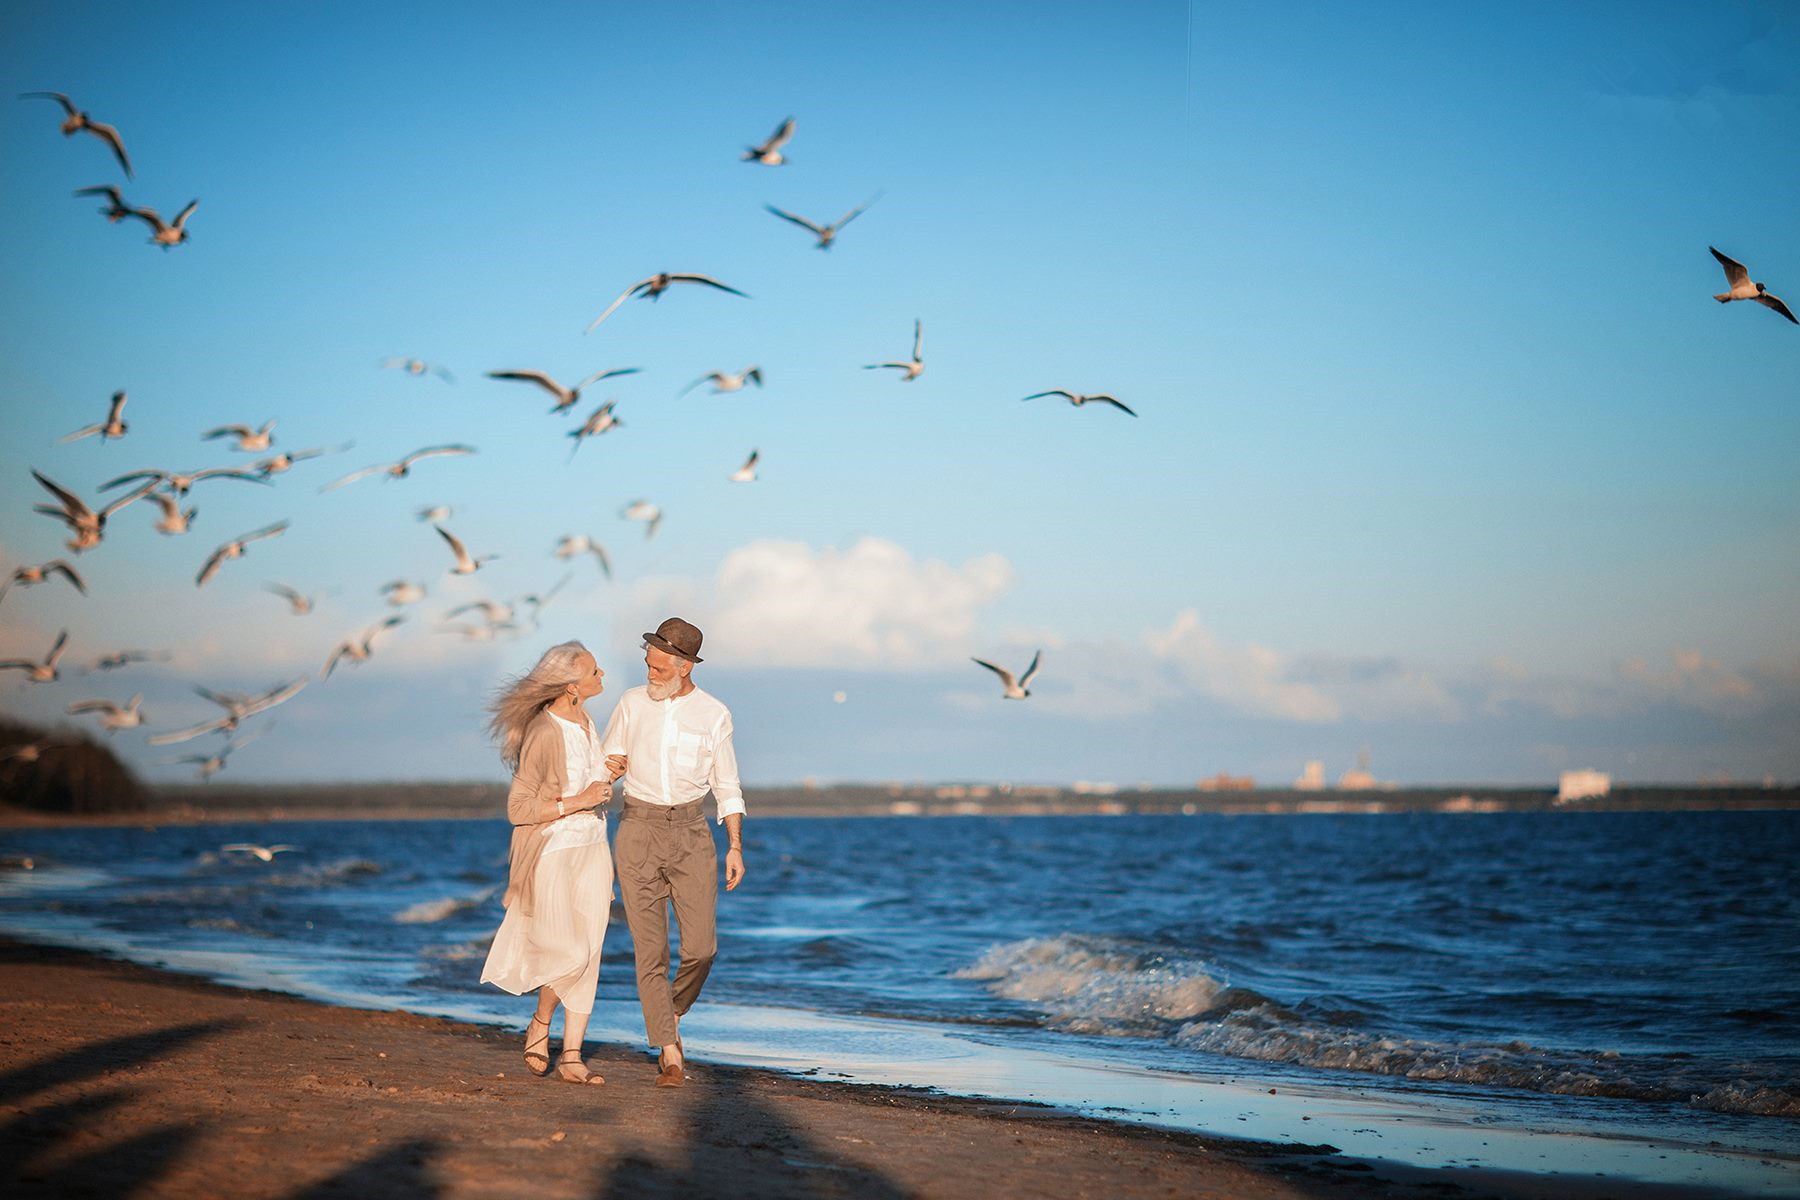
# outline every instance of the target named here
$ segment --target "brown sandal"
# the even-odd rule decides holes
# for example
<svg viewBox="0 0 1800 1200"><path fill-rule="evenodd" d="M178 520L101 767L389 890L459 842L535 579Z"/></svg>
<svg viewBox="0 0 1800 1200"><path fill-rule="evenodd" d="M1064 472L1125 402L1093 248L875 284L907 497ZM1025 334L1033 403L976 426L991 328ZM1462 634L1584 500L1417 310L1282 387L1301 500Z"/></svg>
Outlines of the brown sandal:
<svg viewBox="0 0 1800 1200"><path fill-rule="evenodd" d="M558 1057L556 1073L558 1079L569 1083L599 1085L604 1083L603 1077L589 1069L582 1057L580 1048L570 1048L561 1052ZM573 1063L586 1073L580 1078L564 1073L571 1055L574 1055Z"/></svg>
<svg viewBox="0 0 1800 1200"><path fill-rule="evenodd" d="M547 1075L550 1069L550 1061L547 1053L550 1037L550 1024L548 1020L541 1021L534 1016L528 1023L525 1048L523 1057L529 1070L535 1075L541 1077ZM542 1023L544 1031L541 1041L531 1037L531 1026ZM543 1049L533 1049L533 1045L541 1045Z"/></svg>

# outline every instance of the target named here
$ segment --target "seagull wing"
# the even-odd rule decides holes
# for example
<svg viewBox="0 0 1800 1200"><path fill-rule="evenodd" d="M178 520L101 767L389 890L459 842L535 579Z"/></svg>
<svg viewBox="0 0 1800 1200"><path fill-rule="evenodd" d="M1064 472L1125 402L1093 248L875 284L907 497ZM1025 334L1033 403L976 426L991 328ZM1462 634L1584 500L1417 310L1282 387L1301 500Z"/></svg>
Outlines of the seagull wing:
<svg viewBox="0 0 1800 1200"><path fill-rule="evenodd" d="M238 539L238 543L241 547L253 541L266 539L278 536L287 530L290 523L284 520L262 528L242 536Z"/></svg>
<svg viewBox="0 0 1800 1200"><path fill-rule="evenodd" d="M43 565L44 573L61 572L83 595L87 593L86 585L78 573L64 560L57 559Z"/></svg>
<svg viewBox="0 0 1800 1200"><path fill-rule="evenodd" d="M915 362L921 360L922 339L922 320L915 319L915 336L912 357Z"/></svg>
<svg viewBox="0 0 1800 1200"><path fill-rule="evenodd" d="M471 454L475 452L473 447L457 444L450 444L423 448L407 456L402 461L408 465L419 460L429 457L438 456Z"/></svg>
<svg viewBox="0 0 1800 1200"><path fill-rule="evenodd" d="M248 438L256 432L245 425L228 425L209 430L201 435L203 440L211 440L226 436L243 437Z"/></svg>
<svg viewBox="0 0 1800 1200"><path fill-rule="evenodd" d="M709 382L718 383L723 381L723 372L714 371L694 381L679 392L677 396L684 396L701 385Z"/></svg>
<svg viewBox="0 0 1800 1200"><path fill-rule="evenodd" d="M60 632L56 640L53 644L44 664L46 666L54 667L62 655L68 640L68 634L65 630Z"/></svg>
<svg viewBox="0 0 1800 1200"><path fill-rule="evenodd" d="M808 220L770 205L765 205L766 210L789 222L807 229L817 236L824 236L826 229Z"/></svg>
<svg viewBox="0 0 1800 1200"><path fill-rule="evenodd" d="M1800 320L1796 320L1795 316L1785 303L1772 294L1765 292L1755 297L1755 301L1777 312L1792 322L1800 324Z"/></svg>
<svg viewBox="0 0 1800 1200"><path fill-rule="evenodd" d="M80 514L92 515L92 510L76 496L49 480L34 469L31 473L38 482L58 499L66 513L72 516Z"/></svg>
<svg viewBox="0 0 1800 1200"><path fill-rule="evenodd" d="M869 201L851 210L839 219L834 228L840 231L858 216L868 209L879 198L879 194Z"/></svg>
<svg viewBox="0 0 1800 1200"><path fill-rule="evenodd" d="M972 657L972 661L995 673L1009 690L1016 686L1014 676L1007 670L989 662Z"/></svg>
<svg viewBox="0 0 1800 1200"><path fill-rule="evenodd" d="M125 711L111 701L100 699L72 702L65 711L70 714L76 714L94 711L104 711L110 714L121 714Z"/></svg>
<svg viewBox="0 0 1800 1200"><path fill-rule="evenodd" d="M85 127L92 133L108 143L128 178L134 178L133 172L128 155L116 127L104 123L89 121Z"/></svg>
<svg viewBox="0 0 1800 1200"><path fill-rule="evenodd" d="M1107 403L1134 417L1138 415L1133 410L1109 394L1094 394L1087 397L1088 401Z"/></svg>
<svg viewBox="0 0 1800 1200"><path fill-rule="evenodd" d="M1041 650L1034 654L1032 662L1020 678L1018 682L1021 689L1028 687L1030 682L1039 669L1041 657Z"/></svg>
<svg viewBox="0 0 1800 1200"><path fill-rule="evenodd" d="M160 216L159 212L153 208L141 206L128 208L126 215L134 216L144 221L151 226L154 231L161 232L166 231L168 227Z"/></svg>
<svg viewBox="0 0 1800 1200"><path fill-rule="evenodd" d="M19 94L19 98L50 98L56 100L63 108L68 116L77 116L77 110L67 95L57 92L36 91Z"/></svg>
<svg viewBox="0 0 1800 1200"><path fill-rule="evenodd" d="M1710 251L1722 266L1731 289L1735 290L1740 285L1749 281L1747 269L1743 265L1723 254L1713 247L1709 247Z"/></svg>
<svg viewBox="0 0 1800 1200"><path fill-rule="evenodd" d="M464 545L460 540L442 527L434 525L434 528L447 543L456 557L459 565L467 564L471 561Z"/></svg>
<svg viewBox="0 0 1800 1200"><path fill-rule="evenodd" d="M179 230L183 228L186 220L197 208L198 200L194 199L189 202L176 216L172 224L172 228Z"/></svg>
<svg viewBox="0 0 1800 1200"><path fill-rule="evenodd" d="M567 397L568 391L545 373L531 370L487 372L488 377L495 379L528 382L534 383L550 393L560 401Z"/></svg>
<svg viewBox="0 0 1800 1200"><path fill-rule="evenodd" d="M66 435L59 439L59 444L64 444L102 433L105 428L105 424L95 424L83 428Z"/></svg>
<svg viewBox="0 0 1800 1200"><path fill-rule="evenodd" d="M672 282L681 281L699 283L742 297L748 298L747 294L704 275L689 273L671 273L670 278Z"/></svg>
<svg viewBox="0 0 1800 1200"><path fill-rule="evenodd" d="M230 717L216 719L182 730L152 735L146 738L148 744L160 746L178 743L200 736L206 733L227 728Z"/></svg>
<svg viewBox="0 0 1800 1200"><path fill-rule="evenodd" d="M99 520L104 521L117 511L130 504L151 494L158 485L155 480L147 480L135 489L109 504L98 515Z"/></svg>
<svg viewBox="0 0 1800 1200"><path fill-rule="evenodd" d="M779 127L761 149L763 153L779 149L787 143L793 135L795 130L795 120L790 115Z"/></svg>
<svg viewBox="0 0 1800 1200"><path fill-rule="evenodd" d="M308 681L306 677L302 676L287 684L279 685L263 695L250 699L245 706L245 716L255 715L284 702L304 688Z"/></svg>
<svg viewBox="0 0 1800 1200"><path fill-rule="evenodd" d="M201 587L208 583L217 574L229 552L235 547L242 549L237 542L229 542L214 551L206 561L196 578L196 586Z"/></svg>
<svg viewBox="0 0 1800 1200"><path fill-rule="evenodd" d="M385 465L378 464L355 471L337 480L322 486L319 490L322 493L331 491L354 482L375 473L386 469Z"/></svg>
<svg viewBox="0 0 1800 1200"><path fill-rule="evenodd" d="M1037 393L1021 398L1026 401L1033 399L1051 396L1060 396L1073 401L1076 394L1070 391L1063 389L1054 389Z"/></svg>
<svg viewBox="0 0 1800 1200"><path fill-rule="evenodd" d="M623 292L597 317L590 324L583 333L590 332L614 312L627 299L638 291L649 286L653 282L653 278L649 278L632 285Z"/></svg>
<svg viewBox="0 0 1800 1200"><path fill-rule="evenodd" d="M141 470L117 477L101 485L98 490L106 491L129 482L145 479L151 479L159 484L170 478L167 472L156 470Z"/></svg>

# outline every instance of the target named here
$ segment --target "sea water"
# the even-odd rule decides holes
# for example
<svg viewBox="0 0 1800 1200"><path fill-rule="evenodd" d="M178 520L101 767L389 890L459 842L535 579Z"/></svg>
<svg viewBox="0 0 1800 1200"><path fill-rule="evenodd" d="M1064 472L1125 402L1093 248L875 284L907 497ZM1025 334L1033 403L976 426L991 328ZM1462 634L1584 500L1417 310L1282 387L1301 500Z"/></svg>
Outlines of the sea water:
<svg viewBox="0 0 1800 1200"><path fill-rule="evenodd" d="M1046 1101L1193 1128L1218 1125L1218 1093L1346 1098L1431 1115L1490 1138L1521 1129L1751 1153L1789 1184L1800 1178L1800 908L1793 881L1800 850L1800 813L1557 813L1468 815L791 818L747 823L749 879L719 901L720 958L684 1034L739 1062ZM0 833L0 930L336 1002L523 1024L527 1003L477 983L487 945L500 920L509 828L499 821L452 820L36 829ZM615 904L591 1038L642 1044L627 929ZM1211 1132L1301 1137L1318 1133L1273 1099ZM221 845L272 840L298 846L265 862ZM1357 1141L1355 1113L1332 1126L1338 1144Z"/></svg>

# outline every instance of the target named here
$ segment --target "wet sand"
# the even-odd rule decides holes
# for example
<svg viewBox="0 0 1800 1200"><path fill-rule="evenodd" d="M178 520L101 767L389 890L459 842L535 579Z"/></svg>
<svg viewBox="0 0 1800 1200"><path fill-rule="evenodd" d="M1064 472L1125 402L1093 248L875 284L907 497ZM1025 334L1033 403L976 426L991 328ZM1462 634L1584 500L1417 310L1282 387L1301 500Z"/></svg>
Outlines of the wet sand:
<svg viewBox="0 0 1800 1200"><path fill-rule="evenodd" d="M532 1076L523 1068L519 1033L400 1013L336 1008L267 992L243 991L76 952L0 940L0 1172L7 1196L437 1196L864 1197L1085 1196L1268 1198L1674 1196L1675 1191L1643 1185L1450 1170L1412 1171L1344 1159L1327 1147L1277 1146L1113 1124L1045 1108L946 1097L914 1090L837 1083L704 1063L704 1047L691 1047L693 1078L681 1089L656 1089L652 1060L630 1047L589 1045L589 1058L607 1084L584 1088Z"/></svg>

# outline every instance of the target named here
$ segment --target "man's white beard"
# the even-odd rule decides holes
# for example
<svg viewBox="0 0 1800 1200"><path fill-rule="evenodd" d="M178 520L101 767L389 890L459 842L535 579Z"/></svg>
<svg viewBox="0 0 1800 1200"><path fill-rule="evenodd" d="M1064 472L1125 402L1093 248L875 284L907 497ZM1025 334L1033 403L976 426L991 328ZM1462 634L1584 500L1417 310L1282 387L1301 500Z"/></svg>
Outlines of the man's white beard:
<svg viewBox="0 0 1800 1200"><path fill-rule="evenodd" d="M660 702L671 698L680 689L682 682L681 676L677 676L671 681L662 685L651 682L647 682L647 692L650 699Z"/></svg>

